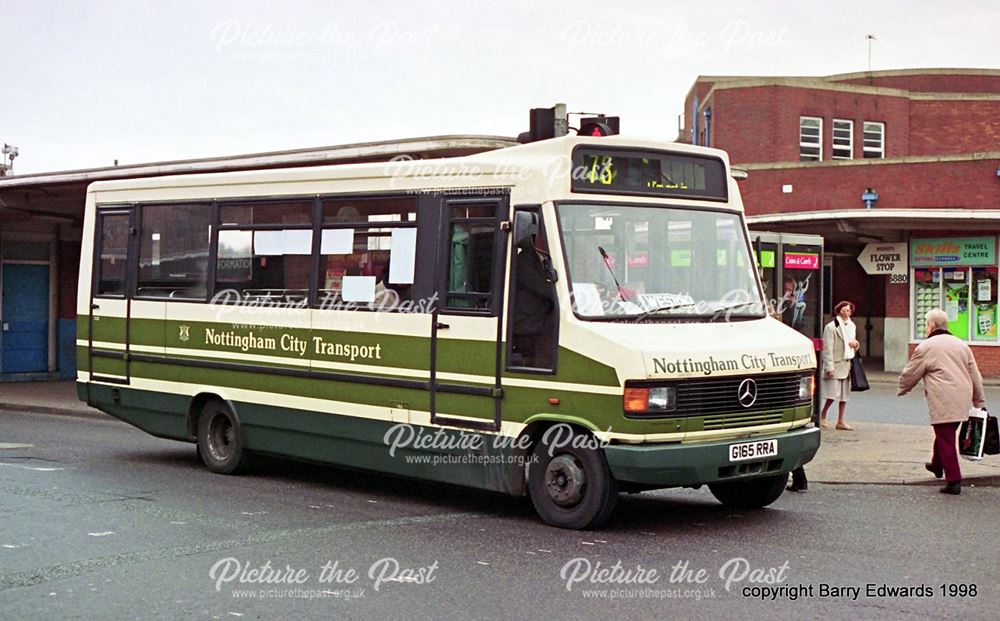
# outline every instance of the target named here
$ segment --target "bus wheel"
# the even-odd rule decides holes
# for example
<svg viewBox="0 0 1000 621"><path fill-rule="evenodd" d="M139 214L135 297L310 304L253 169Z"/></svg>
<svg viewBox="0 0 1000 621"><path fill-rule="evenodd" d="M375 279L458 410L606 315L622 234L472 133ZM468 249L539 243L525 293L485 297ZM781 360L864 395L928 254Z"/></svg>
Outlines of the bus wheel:
<svg viewBox="0 0 1000 621"><path fill-rule="evenodd" d="M709 489L716 499L728 507L739 509L757 509L769 505L779 498L784 490L788 477L787 473L781 475L758 478L746 481L710 484Z"/></svg>
<svg viewBox="0 0 1000 621"><path fill-rule="evenodd" d="M209 469L220 474L231 474L237 472L243 464L245 457L238 420L227 405L219 401L210 401L204 407L198 421L198 434L197 438L198 454Z"/></svg>
<svg viewBox="0 0 1000 621"><path fill-rule="evenodd" d="M599 449L586 446L593 443L593 436L578 434L568 445L551 450L543 440L535 444L528 474L528 491L536 511L543 521L557 527L573 529L586 529L598 527L610 517L617 500L617 483L611 474L603 453Z"/></svg>

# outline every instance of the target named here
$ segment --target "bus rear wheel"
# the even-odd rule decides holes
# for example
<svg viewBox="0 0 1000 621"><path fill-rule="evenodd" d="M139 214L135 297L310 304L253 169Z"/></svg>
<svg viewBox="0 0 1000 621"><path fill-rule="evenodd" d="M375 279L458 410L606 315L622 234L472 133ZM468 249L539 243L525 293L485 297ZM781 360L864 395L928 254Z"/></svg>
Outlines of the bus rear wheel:
<svg viewBox="0 0 1000 621"><path fill-rule="evenodd" d="M788 478L787 473L781 475L764 477L743 481L710 484L709 488L712 494L725 506L737 509L758 509L769 505L778 499L784 490Z"/></svg>
<svg viewBox="0 0 1000 621"><path fill-rule="evenodd" d="M234 474L244 465L245 453L239 421L227 405L219 401L211 401L206 403L198 420L197 448L200 458L211 471L222 474Z"/></svg>
<svg viewBox="0 0 1000 621"><path fill-rule="evenodd" d="M617 501L617 483L611 474L602 450L584 445L595 443L592 436L578 433L568 445L551 448L545 441L539 441L534 446L528 472L528 489L534 508L543 521L557 527L571 529L587 529L599 527L611 516Z"/></svg>

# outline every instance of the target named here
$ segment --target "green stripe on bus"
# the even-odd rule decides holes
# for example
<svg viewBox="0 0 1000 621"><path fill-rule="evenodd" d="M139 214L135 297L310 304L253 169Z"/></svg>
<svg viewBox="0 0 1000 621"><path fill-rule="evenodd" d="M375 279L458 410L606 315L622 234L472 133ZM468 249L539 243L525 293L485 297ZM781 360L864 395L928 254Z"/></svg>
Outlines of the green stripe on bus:
<svg viewBox="0 0 1000 621"><path fill-rule="evenodd" d="M292 360L311 360L360 364L415 370L428 369L430 361L430 337L424 337L295 328L276 328L205 322L189 322L172 320L132 319L129 332L130 346L179 348L214 352L221 356L246 354L288 358ZM493 377L495 373L496 342L438 338L437 372ZM603 386L620 386L619 379L614 368L560 346L557 375L553 376L504 372L508 377L528 377L541 381L553 381ZM125 318L101 317L94 325L94 341L117 343L125 343ZM317 353L315 337L323 343L338 346L347 352L347 356L330 356ZM81 316L78 320L78 339L88 339L87 321ZM282 351L282 345L291 347L295 343L306 343L303 355Z"/></svg>

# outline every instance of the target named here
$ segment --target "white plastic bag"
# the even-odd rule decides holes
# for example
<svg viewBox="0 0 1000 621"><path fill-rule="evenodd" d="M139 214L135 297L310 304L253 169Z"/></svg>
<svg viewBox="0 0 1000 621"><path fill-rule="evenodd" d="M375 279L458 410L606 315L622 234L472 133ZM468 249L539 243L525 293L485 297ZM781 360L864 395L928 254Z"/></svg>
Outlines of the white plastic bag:
<svg viewBox="0 0 1000 621"><path fill-rule="evenodd" d="M958 442L960 455L964 458L971 461L982 461L985 438L985 431L987 415L987 410L973 407L969 411L969 419L960 425Z"/></svg>

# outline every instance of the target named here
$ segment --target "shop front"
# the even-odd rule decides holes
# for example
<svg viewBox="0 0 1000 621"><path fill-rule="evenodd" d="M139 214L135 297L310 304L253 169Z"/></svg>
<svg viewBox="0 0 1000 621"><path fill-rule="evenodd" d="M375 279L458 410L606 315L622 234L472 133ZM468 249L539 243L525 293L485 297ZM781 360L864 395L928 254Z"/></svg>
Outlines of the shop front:
<svg viewBox="0 0 1000 621"><path fill-rule="evenodd" d="M919 340L925 338L925 313L934 308L941 308L948 314L948 329L955 336L970 343L998 345L997 314L997 282L998 272L995 235L963 238L914 238L910 239L911 275L911 311L912 339Z"/></svg>

